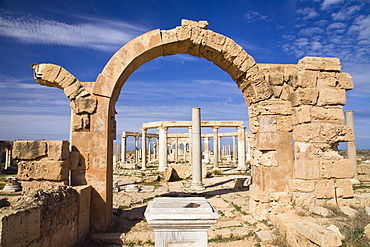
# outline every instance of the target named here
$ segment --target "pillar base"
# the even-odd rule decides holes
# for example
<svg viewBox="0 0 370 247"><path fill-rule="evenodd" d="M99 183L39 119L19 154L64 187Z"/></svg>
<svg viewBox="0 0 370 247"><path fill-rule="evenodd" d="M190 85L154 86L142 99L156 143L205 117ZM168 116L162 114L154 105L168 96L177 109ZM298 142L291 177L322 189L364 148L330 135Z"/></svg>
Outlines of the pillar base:
<svg viewBox="0 0 370 247"><path fill-rule="evenodd" d="M191 190L198 191L205 190L205 186L204 188L203 184L192 184L190 188Z"/></svg>

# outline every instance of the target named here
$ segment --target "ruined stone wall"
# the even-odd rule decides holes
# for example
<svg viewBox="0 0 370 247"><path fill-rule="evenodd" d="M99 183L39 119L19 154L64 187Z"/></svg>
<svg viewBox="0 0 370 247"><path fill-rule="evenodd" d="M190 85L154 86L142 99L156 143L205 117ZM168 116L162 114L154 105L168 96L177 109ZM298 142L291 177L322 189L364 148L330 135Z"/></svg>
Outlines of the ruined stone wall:
<svg viewBox="0 0 370 247"><path fill-rule="evenodd" d="M343 106L346 102L346 90L354 89L351 76L347 73L342 73L339 59L333 58L305 57L295 65L257 64L272 88L274 94L270 99L251 104L249 108L250 126L252 137L252 167L253 183L251 187L251 210L254 216L261 219L266 217L270 214L282 213L293 206L305 206L322 205L328 203L336 204L345 203L343 199L354 197L350 180L354 175L353 167L351 161L340 156L337 149L338 142L352 141L354 137L350 127L344 124Z"/></svg>
<svg viewBox="0 0 370 247"><path fill-rule="evenodd" d="M68 184L70 165L70 160L69 143L66 141L15 141L13 147L13 159L19 160L17 177L22 183L23 192L33 189L40 188L41 185L47 183L61 184L66 185Z"/></svg>
<svg viewBox="0 0 370 247"><path fill-rule="evenodd" d="M346 90L353 89L353 84L351 76L347 73L340 73L341 68L339 59L335 58L317 58L307 57L300 60L298 64L299 71L292 96L292 105L294 109L294 125L295 152L294 179L289 182L289 187L292 192L295 205L301 206L312 205L321 205L327 203L340 204L343 198L351 198L354 194L350 180L354 175L353 165L350 160L346 159L339 155L337 148L339 142L346 142L354 140L354 135L350 127L344 124L344 119L343 106L346 102Z"/></svg>
<svg viewBox="0 0 370 247"><path fill-rule="evenodd" d="M2 208L0 211L0 245L4 247L43 246L64 246L75 246L83 241L89 229L89 215L91 186L82 186L74 188L60 185L43 184L40 189L32 191L20 198L15 206L8 208Z"/></svg>

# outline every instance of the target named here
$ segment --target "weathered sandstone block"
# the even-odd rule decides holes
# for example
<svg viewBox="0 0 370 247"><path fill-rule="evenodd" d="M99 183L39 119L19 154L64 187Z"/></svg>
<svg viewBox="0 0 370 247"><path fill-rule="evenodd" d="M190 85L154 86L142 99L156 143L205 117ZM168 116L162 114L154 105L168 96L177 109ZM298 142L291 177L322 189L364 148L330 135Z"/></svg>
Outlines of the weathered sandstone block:
<svg viewBox="0 0 370 247"><path fill-rule="evenodd" d="M73 131L89 131L90 127L90 116L87 114L82 114L80 115L73 115L72 120L72 127Z"/></svg>
<svg viewBox="0 0 370 247"><path fill-rule="evenodd" d="M292 192L293 200L295 206L302 207L307 207L315 204L315 195L312 193L296 192Z"/></svg>
<svg viewBox="0 0 370 247"><path fill-rule="evenodd" d="M354 88L354 86L352 78L350 74L348 73L337 73L336 76L337 80L338 79L337 83L337 87L341 89L350 90Z"/></svg>
<svg viewBox="0 0 370 247"><path fill-rule="evenodd" d="M298 236L303 236L306 240L306 245L301 245L303 244L296 241L297 245L291 245L293 246L309 246L313 243L318 246L327 247L342 246L342 236L336 232L329 229L328 228L306 220L301 220L293 223L294 226L294 230ZM287 239L290 243L294 238Z"/></svg>
<svg viewBox="0 0 370 247"><path fill-rule="evenodd" d="M317 88L299 88L291 94L292 104L293 106L306 105L315 105L317 102L319 91Z"/></svg>
<svg viewBox="0 0 370 247"><path fill-rule="evenodd" d="M48 159L53 160L68 160L69 158L69 142L67 141L47 141L47 149Z"/></svg>
<svg viewBox="0 0 370 247"><path fill-rule="evenodd" d="M297 79L294 86L296 87L305 88L316 88L317 84L317 80L319 72L315 71L299 71L297 75Z"/></svg>
<svg viewBox="0 0 370 247"><path fill-rule="evenodd" d="M317 182L315 189L315 194L316 198L328 198L326 199L334 198L335 196L335 185L333 180L321 180Z"/></svg>
<svg viewBox="0 0 370 247"><path fill-rule="evenodd" d="M280 131L292 131L293 127L293 117L291 116L278 116L277 119L277 130Z"/></svg>
<svg viewBox="0 0 370 247"><path fill-rule="evenodd" d="M338 58L320 57L305 57L298 61L298 68L301 70L308 70L329 71L338 71L338 73L341 69L340 61Z"/></svg>
<svg viewBox="0 0 370 247"><path fill-rule="evenodd" d="M345 105L346 103L346 94L344 89L332 88L325 88L320 90L317 104L321 106L334 105Z"/></svg>
<svg viewBox="0 0 370 247"><path fill-rule="evenodd" d="M289 187L291 191L298 192L310 192L314 191L315 187L315 182L311 180L300 180L296 179L294 180L290 180L289 183Z"/></svg>
<svg viewBox="0 0 370 247"><path fill-rule="evenodd" d="M267 100L269 101L264 101L254 104L249 107L248 108L249 115L250 117L254 117L262 115L288 115L292 114L292 108L289 102L285 101L275 100Z"/></svg>
<svg viewBox="0 0 370 247"><path fill-rule="evenodd" d="M68 179L69 168L70 164L68 159L67 161L22 161L18 163L18 174L17 176L19 180L47 180L62 181Z"/></svg>
<svg viewBox="0 0 370 247"><path fill-rule="evenodd" d="M320 168L319 161L317 160L296 160L294 164L294 177L297 179L306 179L304 180L313 179L318 179L320 176Z"/></svg>
<svg viewBox="0 0 370 247"><path fill-rule="evenodd" d="M97 105L97 100L95 97L91 97L79 97L72 101L70 105L75 112L75 113L80 114L88 113L91 114L95 112Z"/></svg>
<svg viewBox="0 0 370 247"><path fill-rule="evenodd" d="M344 121L344 114L342 108L343 107L320 107L314 106L313 108L312 106L311 115L313 120L333 121L337 121L339 123L343 123Z"/></svg>
<svg viewBox="0 0 370 247"><path fill-rule="evenodd" d="M353 187L352 184L349 179L339 179L335 181L336 191L337 196L340 197L346 198L353 197L354 195Z"/></svg>
<svg viewBox="0 0 370 247"><path fill-rule="evenodd" d="M321 132L322 138L324 138L326 142L330 143L343 142L347 142L354 141L354 135L350 126L346 125L335 125L331 124L333 125L326 125L322 127Z"/></svg>
<svg viewBox="0 0 370 247"><path fill-rule="evenodd" d="M6 247L20 247L27 246L33 241L40 237L40 228L41 212L40 208L31 208L24 210L18 210L7 215L3 215L0 219L1 229L1 240L0 245Z"/></svg>
<svg viewBox="0 0 370 247"><path fill-rule="evenodd" d="M207 29L209 24L208 23L207 21L195 21L184 19L182 19L181 24L183 26L188 26L197 27L203 29Z"/></svg>
<svg viewBox="0 0 370 247"><path fill-rule="evenodd" d="M13 159L28 160L33 160L46 156L47 148L46 142L42 141L15 141L13 145L13 151L12 153Z"/></svg>
<svg viewBox="0 0 370 247"><path fill-rule="evenodd" d="M311 120L311 110L312 106L306 105L302 105L304 106L296 107L294 108L295 114L297 121L297 123L309 123Z"/></svg>
<svg viewBox="0 0 370 247"><path fill-rule="evenodd" d="M337 72L320 72L318 76L319 76L318 80L317 81L317 86L320 90L326 88L330 87L333 88L337 86L337 82L338 80L336 77Z"/></svg>
<svg viewBox="0 0 370 247"><path fill-rule="evenodd" d="M37 180L31 180L27 181L23 180L24 181L21 181L22 188L22 192L24 193L28 193L31 191L33 191L50 186L57 185L68 185L69 180L59 181L55 181Z"/></svg>
<svg viewBox="0 0 370 247"><path fill-rule="evenodd" d="M284 82L283 78L283 74L273 73L272 74L268 74L267 79L268 77L268 81L271 85L278 86L282 86Z"/></svg>
<svg viewBox="0 0 370 247"><path fill-rule="evenodd" d="M172 29L170 30L161 30L161 35L163 47L163 54L164 56L168 55L172 55L177 54L177 33L176 29Z"/></svg>
<svg viewBox="0 0 370 247"><path fill-rule="evenodd" d="M276 150L279 143L279 139L278 138L279 136L277 132L258 132L256 135L256 147L258 150L262 150L266 151L271 150Z"/></svg>
<svg viewBox="0 0 370 247"><path fill-rule="evenodd" d="M334 160L326 160L320 161L320 171L321 177L326 178L351 178L354 176L354 172L353 165L351 161L352 160L345 159L341 159L343 160L332 161Z"/></svg>
<svg viewBox="0 0 370 247"><path fill-rule="evenodd" d="M320 131L321 127L319 125L313 124L301 124L294 127L294 140L300 142L304 142L315 141L319 140L320 136Z"/></svg>

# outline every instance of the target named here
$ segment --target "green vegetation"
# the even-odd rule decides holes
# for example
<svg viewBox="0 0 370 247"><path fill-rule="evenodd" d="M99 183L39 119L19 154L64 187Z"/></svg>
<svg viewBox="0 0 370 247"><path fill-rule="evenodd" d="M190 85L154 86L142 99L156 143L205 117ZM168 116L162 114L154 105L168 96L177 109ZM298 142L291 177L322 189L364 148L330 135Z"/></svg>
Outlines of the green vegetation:
<svg viewBox="0 0 370 247"><path fill-rule="evenodd" d="M349 246L356 246L362 247L370 246L367 244L369 244L368 240L364 234L364 227L368 224L370 223L370 216L368 216L365 210L366 209L361 209L356 213L357 214L353 217L348 218L348 220L345 220L340 228L341 233L345 236L345 238L342 242L344 247Z"/></svg>
<svg viewBox="0 0 370 247"><path fill-rule="evenodd" d="M221 171L217 169L215 169L214 171L213 169L213 174L217 176L223 175Z"/></svg>
<svg viewBox="0 0 370 247"><path fill-rule="evenodd" d="M224 212L223 212L220 210L218 210L218 214L223 217L225 216Z"/></svg>
<svg viewBox="0 0 370 247"><path fill-rule="evenodd" d="M232 202L231 203L232 205L236 210L237 211L244 215L248 215L248 213L247 213L244 211L243 211L241 207L237 205Z"/></svg>
<svg viewBox="0 0 370 247"><path fill-rule="evenodd" d="M251 232L250 231L247 235L241 236L235 236L232 234L229 235L231 236L225 238L221 235L217 235L216 238L209 239L208 242L212 242L221 243L234 241L243 240L246 238L255 235Z"/></svg>

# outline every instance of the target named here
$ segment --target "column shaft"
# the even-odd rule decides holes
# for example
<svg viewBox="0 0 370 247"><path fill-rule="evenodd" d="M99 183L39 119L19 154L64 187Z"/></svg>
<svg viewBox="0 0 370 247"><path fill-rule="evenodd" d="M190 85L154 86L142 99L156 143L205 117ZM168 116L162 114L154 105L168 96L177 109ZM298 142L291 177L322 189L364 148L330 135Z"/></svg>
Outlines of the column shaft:
<svg viewBox="0 0 370 247"><path fill-rule="evenodd" d="M127 141L126 137L122 137L121 142L121 162L125 163L126 161L126 147Z"/></svg>
<svg viewBox="0 0 370 247"><path fill-rule="evenodd" d="M354 170L354 179L358 179L357 160L356 147L355 138L353 142L347 142L347 153L348 159L350 159L352 161ZM354 118L353 111L347 111L345 112L346 118L346 123L351 129L355 137L354 121Z"/></svg>
<svg viewBox="0 0 370 247"><path fill-rule="evenodd" d="M201 129L200 112L200 108L193 108L192 111L192 128L191 147L192 153L191 151L192 169L192 183L191 187L193 190L197 190L204 189L204 187L202 183L202 172L201 151Z"/></svg>
<svg viewBox="0 0 370 247"><path fill-rule="evenodd" d="M246 169L245 156L246 158L245 151L245 127L238 127L238 165L237 169L240 170Z"/></svg>
<svg viewBox="0 0 370 247"><path fill-rule="evenodd" d="M219 169L219 164L218 159L219 161L218 152L219 148L218 137L218 127L214 127L213 130L213 161L214 165L213 169Z"/></svg>
<svg viewBox="0 0 370 247"><path fill-rule="evenodd" d="M142 151L141 149L142 153L142 168L140 169L145 170L146 168L146 129L143 129L142 132Z"/></svg>
<svg viewBox="0 0 370 247"><path fill-rule="evenodd" d="M158 146L159 155L158 153L159 165L158 169L159 171L163 171L168 167L167 150L167 128L165 127L159 127L159 148Z"/></svg>

